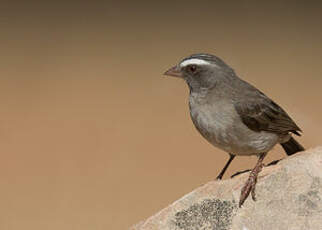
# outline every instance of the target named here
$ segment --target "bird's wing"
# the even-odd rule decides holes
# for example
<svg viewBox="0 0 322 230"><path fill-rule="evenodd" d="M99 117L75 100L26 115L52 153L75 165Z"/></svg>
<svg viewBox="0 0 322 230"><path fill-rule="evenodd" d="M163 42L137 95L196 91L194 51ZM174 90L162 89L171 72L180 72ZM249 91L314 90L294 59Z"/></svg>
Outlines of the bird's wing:
<svg viewBox="0 0 322 230"><path fill-rule="evenodd" d="M279 134L286 134L291 132L297 135L301 135L296 131L301 131L301 130L283 109L270 99L260 92L259 97L255 99L239 102L241 101L235 103L234 106L242 121L247 127L256 132L265 131L271 132Z"/></svg>

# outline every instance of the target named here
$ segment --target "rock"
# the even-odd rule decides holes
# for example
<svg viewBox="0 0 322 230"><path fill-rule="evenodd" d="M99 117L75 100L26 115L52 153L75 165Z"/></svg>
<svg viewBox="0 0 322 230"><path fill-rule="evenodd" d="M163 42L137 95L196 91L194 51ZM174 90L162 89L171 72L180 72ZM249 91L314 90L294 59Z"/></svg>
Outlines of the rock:
<svg viewBox="0 0 322 230"><path fill-rule="evenodd" d="M259 175L256 191L257 195L257 200L255 203L249 196L241 208L238 208L239 197L241 188L248 177L248 173L241 174L231 179L219 181L212 181L198 188L146 220L141 222L129 229L134 230L195 230L199 229L206 230L226 230L230 229L235 230L291 230L318 230L322 229L322 146L299 153L280 161L278 164L264 168Z"/></svg>

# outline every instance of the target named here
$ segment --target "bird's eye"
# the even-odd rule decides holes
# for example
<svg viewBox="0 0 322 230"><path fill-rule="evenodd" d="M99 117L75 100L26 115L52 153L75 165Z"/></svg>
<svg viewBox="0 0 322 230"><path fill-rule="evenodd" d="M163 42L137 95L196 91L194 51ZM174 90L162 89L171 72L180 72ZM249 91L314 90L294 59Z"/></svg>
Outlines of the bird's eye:
<svg viewBox="0 0 322 230"><path fill-rule="evenodd" d="M194 73L195 72L197 68L196 65L189 65L188 68L191 73Z"/></svg>

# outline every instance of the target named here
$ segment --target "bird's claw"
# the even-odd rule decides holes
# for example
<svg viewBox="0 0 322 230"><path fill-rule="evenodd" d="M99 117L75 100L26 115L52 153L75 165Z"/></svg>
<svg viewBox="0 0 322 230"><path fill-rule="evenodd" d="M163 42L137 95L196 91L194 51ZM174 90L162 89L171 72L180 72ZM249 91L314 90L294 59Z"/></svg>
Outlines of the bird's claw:
<svg viewBox="0 0 322 230"><path fill-rule="evenodd" d="M255 184L254 184L251 189L251 194L253 201L256 201L256 197L255 188L256 188Z"/></svg>
<svg viewBox="0 0 322 230"><path fill-rule="evenodd" d="M257 180L257 173L251 172L248 179L243 187L241 191L240 199L239 204L239 206L240 208L248 197L250 193L251 195L253 200L256 201L256 195L255 191Z"/></svg>

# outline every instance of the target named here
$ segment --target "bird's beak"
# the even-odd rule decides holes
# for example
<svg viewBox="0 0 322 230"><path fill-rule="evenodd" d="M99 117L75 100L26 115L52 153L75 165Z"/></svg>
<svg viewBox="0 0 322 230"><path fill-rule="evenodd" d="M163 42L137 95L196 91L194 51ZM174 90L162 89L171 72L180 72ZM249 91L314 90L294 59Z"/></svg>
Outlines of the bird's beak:
<svg viewBox="0 0 322 230"><path fill-rule="evenodd" d="M181 78L183 77L181 72L178 66L175 66L171 68L164 73L164 75L169 76L177 77Z"/></svg>

